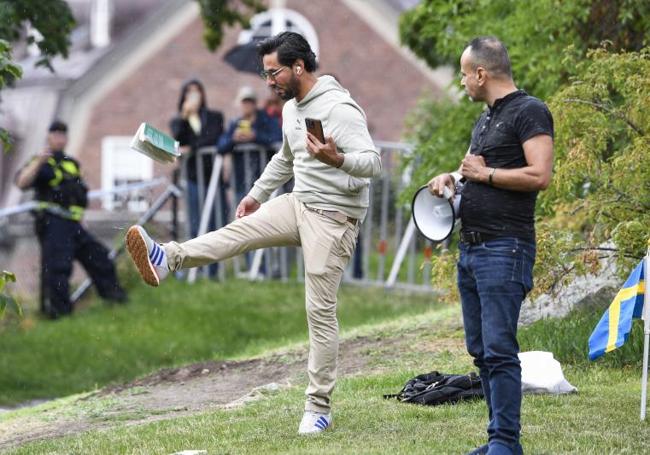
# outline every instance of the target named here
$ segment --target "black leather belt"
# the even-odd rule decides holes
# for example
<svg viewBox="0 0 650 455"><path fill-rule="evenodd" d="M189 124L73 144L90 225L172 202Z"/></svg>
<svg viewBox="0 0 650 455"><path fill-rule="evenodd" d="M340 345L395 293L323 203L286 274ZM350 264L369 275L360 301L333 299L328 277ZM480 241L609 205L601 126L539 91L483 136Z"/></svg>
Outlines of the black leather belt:
<svg viewBox="0 0 650 455"><path fill-rule="evenodd" d="M479 232L471 231L464 231L460 230L460 241L465 244L474 245L480 244L498 238L499 236L492 234L488 234Z"/></svg>
<svg viewBox="0 0 650 455"><path fill-rule="evenodd" d="M358 219L350 217L339 211L331 210L327 210L319 209L307 206L304 206L309 210L317 213L340 222L344 222L346 221L356 226L359 221Z"/></svg>

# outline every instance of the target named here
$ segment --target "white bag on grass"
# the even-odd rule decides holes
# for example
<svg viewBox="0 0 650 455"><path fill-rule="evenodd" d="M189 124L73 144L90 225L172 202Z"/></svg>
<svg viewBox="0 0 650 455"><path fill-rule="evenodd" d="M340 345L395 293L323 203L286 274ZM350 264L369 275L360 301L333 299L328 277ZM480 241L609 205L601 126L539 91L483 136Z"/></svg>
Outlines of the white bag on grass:
<svg viewBox="0 0 650 455"><path fill-rule="evenodd" d="M536 351L518 353L521 364L522 376L522 393L551 394L563 394L577 392L576 387L572 386L564 377L560 363L554 359L552 352Z"/></svg>

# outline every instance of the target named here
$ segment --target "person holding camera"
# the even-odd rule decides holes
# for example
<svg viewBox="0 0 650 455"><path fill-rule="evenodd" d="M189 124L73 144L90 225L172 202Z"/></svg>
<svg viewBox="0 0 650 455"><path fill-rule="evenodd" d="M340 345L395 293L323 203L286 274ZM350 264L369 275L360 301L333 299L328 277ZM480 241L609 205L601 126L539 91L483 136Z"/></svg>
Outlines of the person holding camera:
<svg viewBox="0 0 650 455"><path fill-rule="evenodd" d="M226 131L220 137L217 145L219 153L227 156L231 159L232 167L228 173L224 172L224 182L229 183L234 173L235 197L238 202L245 196L253 181L257 180L261 174L262 158L259 152L241 150L239 146L247 144L259 146L265 158L268 154L272 155L275 151L272 146L282 142L282 135L281 126L273 119L267 115L266 111L257 107L257 95L252 87L244 86L239 89L236 99L236 102L240 108L241 115L230 123ZM250 180L246 181L247 175Z"/></svg>
<svg viewBox="0 0 650 455"><path fill-rule="evenodd" d="M72 313L73 307L69 293L69 280L72 270L73 259L77 259L83 266L92 280L100 296L105 299L122 303L126 301L127 296L118 281L114 265L108 256L108 250L89 233L81 223L87 202L87 187L81 176L79 162L64 153L67 142L67 125L60 121L55 121L50 125L47 139L48 147L45 152L35 157L16 174L16 184L20 189L25 190L33 188L38 205L35 211L35 229L41 248L41 311L47 316L53 319Z"/></svg>
<svg viewBox="0 0 650 455"><path fill-rule="evenodd" d="M489 413L488 444L474 450L471 454L520 454L521 367L518 357L517 326L521 304L533 285L532 273L536 252L534 218L537 193L547 188L551 180L553 156L553 120L550 112L543 102L518 89L513 81L510 60L505 46L495 37L480 37L471 41L462 54L460 61L462 80L466 93L474 102L485 102L487 106L474 126L469 149L457 172L439 175L428 183L429 191L441 197L445 186L453 191L456 182L464 180L460 205L461 228L458 279L467 349L479 369Z"/></svg>
<svg viewBox="0 0 650 455"><path fill-rule="evenodd" d="M223 228L183 243L156 244L139 225L131 227L127 233L127 248L143 278L150 285L156 286L169 272L222 260L254 249L278 246L301 246L304 258L306 306L309 334L308 383L304 413L298 429L299 434L314 434L322 432L332 424L331 397L335 383L338 349L337 294L344 270L353 252L360 225L368 210L370 178L381 173L381 160L368 131L364 112L336 80L330 76L315 77L316 58L305 38L294 32L284 32L260 43L258 48L264 68L261 74L266 83L286 102L283 109L283 145L266 167L263 173L237 207L235 221ZM296 178L293 192L269 200L271 194L292 177ZM307 122L313 125L321 125L325 137L319 138L307 131Z"/></svg>

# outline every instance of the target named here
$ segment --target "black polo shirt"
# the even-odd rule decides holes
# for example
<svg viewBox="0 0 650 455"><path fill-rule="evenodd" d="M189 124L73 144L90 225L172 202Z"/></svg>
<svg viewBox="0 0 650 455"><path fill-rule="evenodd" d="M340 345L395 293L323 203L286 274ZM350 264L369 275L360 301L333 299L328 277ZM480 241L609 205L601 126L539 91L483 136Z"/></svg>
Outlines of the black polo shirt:
<svg viewBox="0 0 650 455"><path fill-rule="evenodd" d="M542 101L519 89L498 100L484 111L476 123L472 132L470 154L482 155L488 167L499 169L523 168L527 165L522 144L529 139L540 134L553 135L553 121L551 113ZM473 231L499 237L512 236L531 240L535 239L534 215L537 192L516 191L492 187L485 183L467 181L463 189L460 210L463 231Z"/></svg>

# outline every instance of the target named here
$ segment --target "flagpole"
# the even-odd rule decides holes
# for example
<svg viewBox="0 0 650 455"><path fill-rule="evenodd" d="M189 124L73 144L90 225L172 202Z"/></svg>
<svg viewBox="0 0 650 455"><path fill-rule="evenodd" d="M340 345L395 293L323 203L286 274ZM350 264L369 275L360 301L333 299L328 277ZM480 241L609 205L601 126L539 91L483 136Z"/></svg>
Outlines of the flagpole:
<svg viewBox="0 0 650 455"><path fill-rule="evenodd" d="M643 309L644 333L644 348L643 361L642 386L640 420L645 420L646 414L648 375L648 356L650 337L650 287L649 283L650 269L650 238L648 241L648 249L644 260L645 262L643 271L645 288Z"/></svg>

